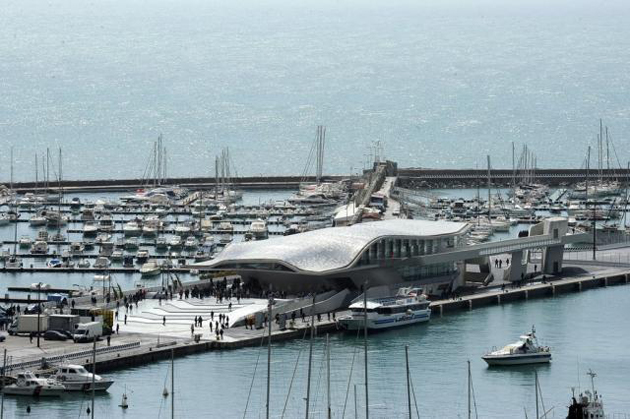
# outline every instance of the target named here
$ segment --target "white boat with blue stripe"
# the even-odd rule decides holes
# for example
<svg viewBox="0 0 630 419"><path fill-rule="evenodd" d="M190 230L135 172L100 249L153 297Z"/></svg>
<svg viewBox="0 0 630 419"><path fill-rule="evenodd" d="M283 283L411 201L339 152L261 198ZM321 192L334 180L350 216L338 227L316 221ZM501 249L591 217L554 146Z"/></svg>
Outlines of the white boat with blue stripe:
<svg viewBox="0 0 630 419"><path fill-rule="evenodd" d="M355 302L349 306L351 313L338 319L339 324L347 330L362 330L364 327L364 321L367 313L367 328L370 330L379 330L429 321L431 312L429 306L430 302L422 292L421 288L400 288L397 295L389 297L373 299L368 299L365 307L363 300Z"/></svg>

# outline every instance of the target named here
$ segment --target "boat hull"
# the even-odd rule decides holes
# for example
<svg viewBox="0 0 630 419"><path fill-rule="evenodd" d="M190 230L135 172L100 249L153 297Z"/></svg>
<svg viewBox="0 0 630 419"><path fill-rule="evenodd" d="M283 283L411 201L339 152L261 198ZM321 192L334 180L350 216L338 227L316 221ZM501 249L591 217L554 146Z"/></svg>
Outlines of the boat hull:
<svg viewBox="0 0 630 419"><path fill-rule="evenodd" d="M368 330L382 330L397 327L405 326L418 323L427 322L430 320L430 310L427 309L420 312L416 312L412 315L390 316L385 316L380 318L372 319L368 318L367 326ZM340 318L338 322L345 329L350 331L363 330L364 328L364 322L363 318L356 318L349 317L345 318Z"/></svg>
<svg viewBox="0 0 630 419"><path fill-rule="evenodd" d="M504 366L521 365L534 364L549 363L551 360L551 353L545 353L541 354L522 354L505 356L495 355L486 355L481 358L490 366Z"/></svg>
<svg viewBox="0 0 630 419"><path fill-rule="evenodd" d="M92 391L92 385L91 381L66 381L63 383L66 388L66 391L76 391L87 392ZM107 391L109 387L114 383L110 380L101 380L95 382L94 389L96 391Z"/></svg>
<svg viewBox="0 0 630 419"><path fill-rule="evenodd" d="M49 387L39 386L23 388L24 387L7 386L1 391L6 395L17 396L40 397L60 397L64 391L64 387Z"/></svg>

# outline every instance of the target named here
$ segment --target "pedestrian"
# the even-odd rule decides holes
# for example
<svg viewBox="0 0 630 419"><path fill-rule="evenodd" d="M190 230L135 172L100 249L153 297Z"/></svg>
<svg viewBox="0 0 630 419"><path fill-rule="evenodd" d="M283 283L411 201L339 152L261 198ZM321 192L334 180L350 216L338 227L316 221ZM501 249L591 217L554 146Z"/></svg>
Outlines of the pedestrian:
<svg viewBox="0 0 630 419"><path fill-rule="evenodd" d="M166 318L167 317L163 316L163 326L165 326Z"/></svg>
<svg viewBox="0 0 630 419"><path fill-rule="evenodd" d="M75 307L75 301L73 298L71 301L71 306L73 310ZM19 313L19 310L18 311Z"/></svg>
<svg viewBox="0 0 630 419"><path fill-rule="evenodd" d="M112 335L108 335L107 338L107 346L110 346L111 336Z"/></svg>
<svg viewBox="0 0 630 419"><path fill-rule="evenodd" d="M219 322L217 321L215 321L215 329L217 329L218 331L219 327Z"/></svg>
<svg viewBox="0 0 630 419"><path fill-rule="evenodd" d="M537 265L534 265L534 274L537 270Z"/></svg>
<svg viewBox="0 0 630 419"><path fill-rule="evenodd" d="M211 332L212 334L213 329L213 325L211 321L207 323L209 323L210 334Z"/></svg>
<svg viewBox="0 0 630 419"><path fill-rule="evenodd" d="M317 322L321 322L321 315L319 312L317 315Z"/></svg>
<svg viewBox="0 0 630 419"><path fill-rule="evenodd" d="M214 321L214 313L212 310L210 314L211 320L212 321Z"/></svg>
<svg viewBox="0 0 630 419"><path fill-rule="evenodd" d="M32 331L29 335L29 340L31 344L33 341L33 337L34 333Z"/></svg>
<svg viewBox="0 0 630 419"><path fill-rule="evenodd" d="M231 301L228 305L228 311L231 311L232 305Z"/></svg>
<svg viewBox="0 0 630 419"><path fill-rule="evenodd" d="M327 314L327 320L330 321L331 319L331 315L329 311Z"/></svg>
<svg viewBox="0 0 630 419"><path fill-rule="evenodd" d="M506 258L506 266L509 267L510 261L510 259L508 258Z"/></svg>
<svg viewBox="0 0 630 419"><path fill-rule="evenodd" d="M117 323L116 328L116 334L119 334L119 323Z"/></svg>
<svg viewBox="0 0 630 419"><path fill-rule="evenodd" d="M497 268L499 264L498 259L495 259L495 263L493 264L495 264L495 268Z"/></svg>
<svg viewBox="0 0 630 419"><path fill-rule="evenodd" d="M336 321L336 316L334 311L332 314L332 317L333 321Z"/></svg>
<svg viewBox="0 0 630 419"><path fill-rule="evenodd" d="M118 310L116 310L115 315L115 319L118 320L118 316L119 314Z"/></svg>
<svg viewBox="0 0 630 419"><path fill-rule="evenodd" d="M229 316L226 316L226 322L225 320L226 327L229 327Z"/></svg>
<svg viewBox="0 0 630 419"><path fill-rule="evenodd" d="M127 316L125 313L124 319L124 323L126 326L127 322Z"/></svg>
<svg viewBox="0 0 630 419"><path fill-rule="evenodd" d="M223 340L223 336L224 332L222 328L220 331L221 340Z"/></svg>
<svg viewBox="0 0 630 419"><path fill-rule="evenodd" d="M201 316L199 316L199 327L203 327L203 320Z"/></svg>
<svg viewBox="0 0 630 419"><path fill-rule="evenodd" d="M194 336L194 326L195 325L191 324L191 337Z"/></svg>
<svg viewBox="0 0 630 419"><path fill-rule="evenodd" d="M502 268L503 261L501 258L499 261L499 268Z"/></svg>

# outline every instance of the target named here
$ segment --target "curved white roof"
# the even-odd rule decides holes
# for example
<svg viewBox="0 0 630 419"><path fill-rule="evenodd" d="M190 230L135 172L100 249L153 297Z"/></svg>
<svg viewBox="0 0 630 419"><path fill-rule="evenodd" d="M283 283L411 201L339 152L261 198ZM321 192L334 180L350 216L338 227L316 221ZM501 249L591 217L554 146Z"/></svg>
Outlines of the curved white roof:
<svg viewBox="0 0 630 419"><path fill-rule="evenodd" d="M347 267L374 241L382 237L426 238L462 234L467 229L467 223L461 223L441 221L409 220L397 219L357 224L351 226L327 228L268 240L236 243L227 246L214 260L197 264L200 267L214 267L226 263L281 263L296 270L316 272L323 272Z"/></svg>

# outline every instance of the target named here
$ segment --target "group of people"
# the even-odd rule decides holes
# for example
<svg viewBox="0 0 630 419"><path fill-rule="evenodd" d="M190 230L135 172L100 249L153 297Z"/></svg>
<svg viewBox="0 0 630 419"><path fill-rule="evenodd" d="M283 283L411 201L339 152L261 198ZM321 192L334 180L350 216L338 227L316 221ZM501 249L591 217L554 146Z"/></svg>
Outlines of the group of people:
<svg viewBox="0 0 630 419"><path fill-rule="evenodd" d="M503 260L499 258L496 258L494 261L495 268L503 269ZM510 263L510 259L508 258L506 258L505 262L506 266L506 270L508 268Z"/></svg>

